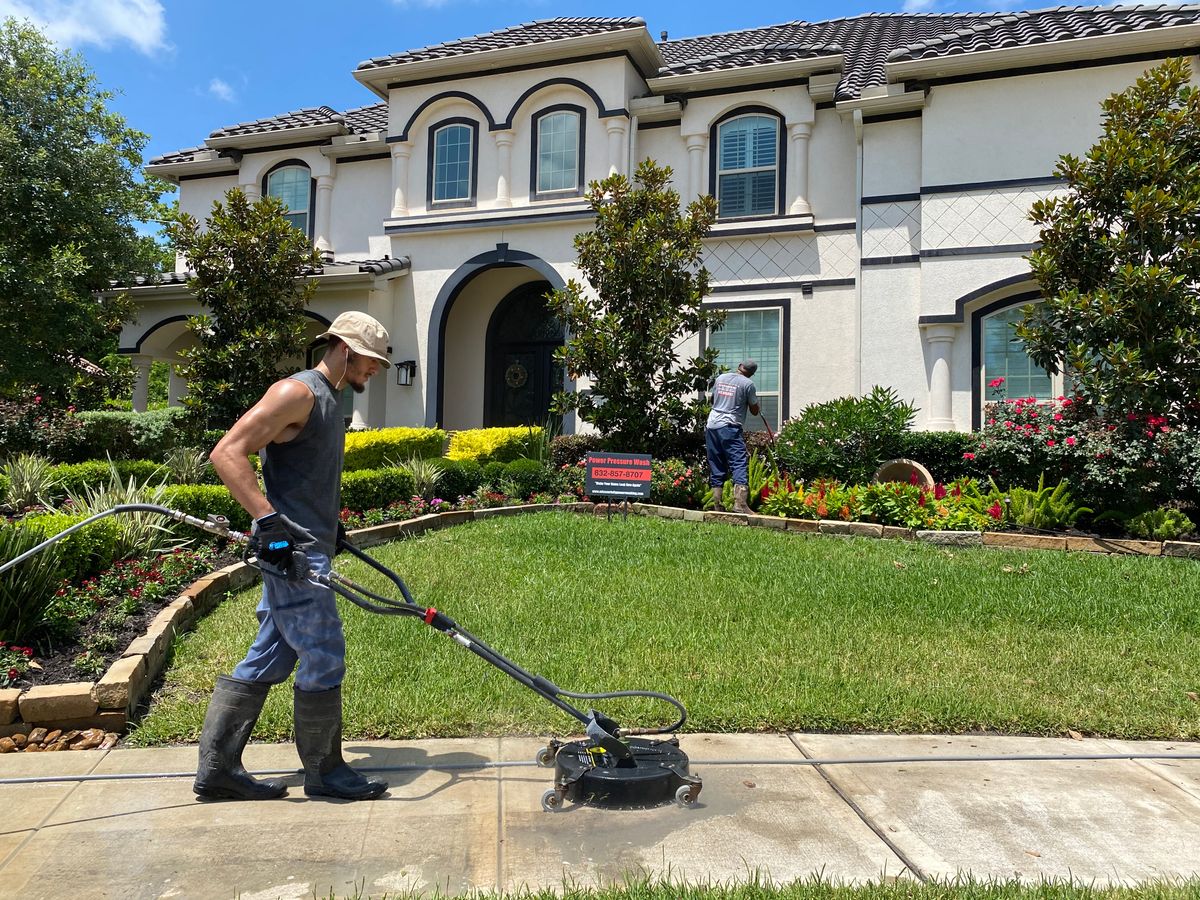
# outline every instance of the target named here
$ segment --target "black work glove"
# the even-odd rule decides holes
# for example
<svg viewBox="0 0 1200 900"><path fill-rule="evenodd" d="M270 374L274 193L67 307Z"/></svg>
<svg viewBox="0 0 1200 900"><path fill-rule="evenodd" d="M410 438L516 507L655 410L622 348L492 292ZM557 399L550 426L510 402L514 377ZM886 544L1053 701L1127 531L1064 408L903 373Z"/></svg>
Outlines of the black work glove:
<svg viewBox="0 0 1200 900"><path fill-rule="evenodd" d="M342 546L343 542L350 543L346 530L343 523L339 520L335 542L334 556L336 556L342 552L343 548Z"/></svg>
<svg viewBox="0 0 1200 900"><path fill-rule="evenodd" d="M251 531L250 548L256 557L291 580L302 580L308 572L308 566L304 551L315 543L315 538L308 531L280 513L274 512L254 521Z"/></svg>

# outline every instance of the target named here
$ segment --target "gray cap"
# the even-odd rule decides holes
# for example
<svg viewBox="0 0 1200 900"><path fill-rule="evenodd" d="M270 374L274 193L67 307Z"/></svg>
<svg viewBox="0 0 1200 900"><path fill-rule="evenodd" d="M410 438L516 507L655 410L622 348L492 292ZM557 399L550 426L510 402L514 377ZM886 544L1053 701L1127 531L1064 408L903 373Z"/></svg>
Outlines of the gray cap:
<svg viewBox="0 0 1200 900"><path fill-rule="evenodd" d="M757 362L750 359L742 361L739 365L739 369L748 377L753 376L758 368Z"/></svg>

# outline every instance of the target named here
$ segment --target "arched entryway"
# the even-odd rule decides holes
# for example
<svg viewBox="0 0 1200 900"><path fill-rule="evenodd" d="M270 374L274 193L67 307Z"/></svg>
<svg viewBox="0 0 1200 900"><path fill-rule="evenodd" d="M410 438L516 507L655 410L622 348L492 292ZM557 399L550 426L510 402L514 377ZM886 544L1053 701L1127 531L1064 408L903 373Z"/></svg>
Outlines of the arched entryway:
<svg viewBox="0 0 1200 900"><path fill-rule="evenodd" d="M552 396L563 387L563 367L554 360L554 351L564 343L564 326L548 309L545 297L551 286L547 281L536 281L519 286L500 301L490 319L487 333L484 426L503 426L536 425L547 422Z"/></svg>

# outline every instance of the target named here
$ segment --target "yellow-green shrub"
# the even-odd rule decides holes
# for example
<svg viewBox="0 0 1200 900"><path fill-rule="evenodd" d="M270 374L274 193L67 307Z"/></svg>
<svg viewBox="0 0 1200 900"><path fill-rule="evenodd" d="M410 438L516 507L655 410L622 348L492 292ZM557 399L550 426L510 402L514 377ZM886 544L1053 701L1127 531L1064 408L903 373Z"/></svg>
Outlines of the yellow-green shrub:
<svg viewBox="0 0 1200 900"><path fill-rule="evenodd" d="M170 485L163 490L162 505L202 519L211 514L225 516L229 521L231 528L245 532L250 528L250 519L248 514L223 485ZM179 524L172 528L176 533L186 537L196 537L198 532L190 526Z"/></svg>
<svg viewBox="0 0 1200 900"><path fill-rule="evenodd" d="M541 436L542 427L533 427L489 428L465 430L456 432L452 435L446 456L452 460L472 459L482 464L493 461L508 462L519 458L531 440Z"/></svg>
<svg viewBox="0 0 1200 900"><path fill-rule="evenodd" d="M350 433L346 434L344 471L381 468L386 465L388 460L397 461L413 457L432 458L440 457L445 443L446 434L442 429L397 427Z"/></svg>

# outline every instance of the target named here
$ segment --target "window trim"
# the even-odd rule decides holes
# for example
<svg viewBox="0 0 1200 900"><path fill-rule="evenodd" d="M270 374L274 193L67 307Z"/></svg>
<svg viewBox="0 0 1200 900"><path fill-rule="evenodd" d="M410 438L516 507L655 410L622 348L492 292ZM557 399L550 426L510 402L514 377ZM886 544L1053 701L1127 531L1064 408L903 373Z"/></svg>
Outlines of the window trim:
<svg viewBox="0 0 1200 900"><path fill-rule="evenodd" d="M781 427L790 417L789 409L790 397L790 343L791 298L783 297L776 299L753 299L729 301L704 301L703 305L705 309L723 309L729 312L750 312L768 310L777 310L780 315L780 329L779 336L780 346L779 415L778 426ZM701 328L699 334L699 349L702 354L709 346L707 328ZM767 392L770 396L776 392Z"/></svg>
<svg viewBox="0 0 1200 900"><path fill-rule="evenodd" d="M709 137L709 195L715 199L720 210L718 191L719 180L720 128L734 119L753 115L773 117L778 122L778 136L776 174L776 207L773 213L742 216L719 217L718 222L730 222L777 218L783 216L786 205L787 146L785 122L783 115L775 109L760 105L737 107L711 123Z"/></svg>
<svg viewBox="0 0 1200 900"><path fill-rule="evenodd" d="M1007 297L982 306L971 314L971 343L972 431L979 431L983 421L983 408L987 400L984 393L986 376L983 355L983 326L985 320L1007 309L1044 301L1044 296L1039 289ZM1052 392L1063 393L1063 380L1064 376L1061 372L1056 376L1052 376Z"/></svg>
<svg viewBox="0 0 1200 900"><path fill-rule="evenodd" d="M539 109L531 115L529 199L533 201L581 197L584 192L584 175L586 159L586 129L587 113L583 107L575 104L563 103ZM538 169L541 119L546 116L557 112L571 112L576 114L578 123L578 135L576 177L576 184L574 188L543 192L538 190Z"/></svg>
<svg viewBox="0 0 1200 900"><path fill-rule="evenodd" d="M304 232L310 241L314 240L316 193L316 180L312 175L311 165L301 159L293 158L276 163L262 175L260 187L260 196L264 197L271 196L269 192L269 183L272 175L285 168L301 168L309 173L309 188L308 207L305 212L307 228Z"/></svg>
<svg viewBox="0 0 1200 900"><path fill-rule="evenodd" d="M479 150L479 124L476 120L465 117L451 117L431 124L426 132L428 141L426 182L427 186L426 201L428 210L435 210L473 207L477 205L478 190ZM467 126L471 132L471 157L469 169L469 194L467 198L448 200L434 200L435 189L434 174L437 132L451 126Z"/></svg>

